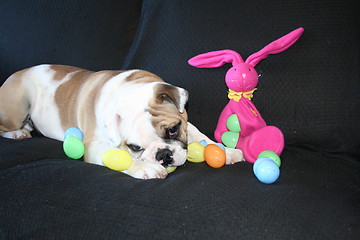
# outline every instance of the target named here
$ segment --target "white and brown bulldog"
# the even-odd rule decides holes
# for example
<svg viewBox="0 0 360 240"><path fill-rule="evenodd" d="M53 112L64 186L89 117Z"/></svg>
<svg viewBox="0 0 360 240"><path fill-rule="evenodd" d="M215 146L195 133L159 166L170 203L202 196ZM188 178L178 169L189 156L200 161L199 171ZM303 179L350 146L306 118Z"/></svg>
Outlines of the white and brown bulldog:
<svg viewBox="0 0 360 240"><path fill-rule="evenodd" d="M85 154L83 159L87 162L102 165L102 155L105 151L115 148L120 148L129 151L133 158L133 165L125 173L134 177L143 179L158 178L165 178L168 173L165 166L179 166L185 163L187 154L187 143L202 140L213 142L187 121L188 117L184 106L189 98L186 90L166 83L159 77L149 72L141 70L115 71L104 71L94 72L70 66L54 65L40 65L14 73L0 88L0 135L8 138L19 139L31 137L30 133L33 129L28 122L31 118L32 125L45 136L62 141L66 130L71 127L79 127L84 133ZM243 160L243 156L240 150L226 149L227 165Z"/></svg>

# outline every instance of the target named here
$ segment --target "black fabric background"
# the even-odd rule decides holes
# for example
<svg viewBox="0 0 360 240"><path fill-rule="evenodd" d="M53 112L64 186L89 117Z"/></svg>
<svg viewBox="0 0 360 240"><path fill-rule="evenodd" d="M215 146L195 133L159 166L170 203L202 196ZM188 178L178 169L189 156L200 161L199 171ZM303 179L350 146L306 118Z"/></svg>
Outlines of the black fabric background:
<svg viewBox="0 0 360 240"><path fill-rule="evenodd" d="M47 63L71 65L93 70L116 69L120 68L132 42L137 28L142 0L120 1L105 0L101 1L69 0L52 1L42 0L31 1L13 0L1 0L0 5L0 78L1 83L9 76L16 71L39 64Z"/></svg>
<svg viewBox="0 0 360 240"><path fill-rule="evenodd" d="M253 101L268 124L277 126L283 131L288 145L300 145L336 153L343 152L359 157L360 141L360 107L357 94L360 90L359 69L359 23L358 10L352 1L255 1L251 0L237 1L197 1L186 2L179 0L172 1L144 1L141 22L136 40L123 68L143 68L154 72L172 83L183 86L190 91L189 112L190 120L208 134L212 134L216 126L218 116L227 102L227 89L223 79L230 65L215 69L197 69L188 65L187 60L198 54L214 50L231 49L239 52L244 59L278 38L299 27L304 27L305 31L300 40L283 53L270 56L255 67L261 76Z"/></svg>
<svg viewBox="0 0 360 240"><path fill-rule="evenodd" d="M187 163L163 180L138 180L100 166L68 159L63 152L61 142L39 136L21 141L0 138L0 239L199 239L203 238L212 239L357 239L360 234L360 181L359 122L360 110L358 94L360 89L359 68L359 15L354 1L215 1L146 0L142 1L61 0L53 2L38 0L30 2L16 1L0 1L0 74L2 83L12 72L41 63L69 64L94 70L104 69L137 68L149 70L161 76L169 82L186 88L190 93L190 100L187 107L191 121L211 137L220 112L227 102L224 76L229 66L213 69L197 69L187 65L187 60L196 54L226 48L236 50L245 58L281 36L300 26L305 28L304 34L296 44L283 53L268 57L255 68L262 74L253 101L268 124L278 126L285 133L286 145L283 153L280 178L274 184L264 185L257 180L252 171L252 165L244 162L218 169L211 168L204 163Z"/></svg>

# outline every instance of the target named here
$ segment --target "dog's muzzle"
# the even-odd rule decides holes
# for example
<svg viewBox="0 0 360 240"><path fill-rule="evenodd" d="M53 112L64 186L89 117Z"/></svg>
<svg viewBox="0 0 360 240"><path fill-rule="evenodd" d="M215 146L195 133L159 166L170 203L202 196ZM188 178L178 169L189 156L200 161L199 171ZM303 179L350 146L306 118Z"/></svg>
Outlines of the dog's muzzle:
<svg viewBox="0 0 360 240"><path fill-rule="evenodd" d="M167 149L159 149L157 152L155 157L158 162L165 167L173 163L174 162L173 157L173 152L171 150Z"/></svg>

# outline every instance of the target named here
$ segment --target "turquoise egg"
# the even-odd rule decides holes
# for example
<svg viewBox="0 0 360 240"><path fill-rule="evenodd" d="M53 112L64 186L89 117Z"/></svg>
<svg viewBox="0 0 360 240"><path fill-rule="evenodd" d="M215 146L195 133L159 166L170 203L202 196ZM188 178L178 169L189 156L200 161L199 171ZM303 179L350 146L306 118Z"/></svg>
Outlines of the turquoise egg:
<svg viewBox="0 0 360 240"><path fill-rule="evenodd" d="M66 138L63 143L63 149L66 155L70 158L75 159L79 159L84 155L85 151L85 147L82 141L79 139L73 136L70 136Z"/></svg>
<svg viewBox="0 0 360 240"><path fill-rule="evenodd" d="M205 146L209 144L205 141L207 140L202 139L204 140L199 141L199 143L205 147Z"/></svg>
<svg viewBox="0 0 360 240"><path fill-rule="evenodd" d="M227 147L232 148L236 148L236 147L239 137L240 134L235 132L228 131L228 132L223 133L221 137L222 143Z"/></svg>
<svg viewBox="0 0 360 240"><path fill-rule="evenodd" d="M233 115L229 116L226 122L226 125L229 131L237 133L239 133L241 129L240 126L239 120L236 114L231 114Z"/></svg>
<svg viewBox="0 0 360 240"><path fill-rule="evenodd" d="M281 160L279 156L274 152L270 150L266 150L262 152L258 155L257 159L258 158L262 158L266 157L272 159L278 166L279 168L281 165Z"/></svg>

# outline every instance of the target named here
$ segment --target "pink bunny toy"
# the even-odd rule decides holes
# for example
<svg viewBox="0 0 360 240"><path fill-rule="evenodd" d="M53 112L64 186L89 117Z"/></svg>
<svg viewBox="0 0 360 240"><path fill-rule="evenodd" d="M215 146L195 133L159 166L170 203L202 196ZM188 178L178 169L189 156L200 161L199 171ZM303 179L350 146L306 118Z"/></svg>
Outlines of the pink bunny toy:
<svg viewBox="0 0 360 240"><path fill-rule="evenodd" d="M276 54L286 50L298 40L305 29L299 28L265 46L264 48L248 57L245 62L237 52L230 50L223 50L210 52L198 55L190 59L188 63L193 66L200 68L214 68L222 66L227 63L232 63L232 67L226 72L225 81L229 89L228 97L230 100L223 110L219 118L217 126L214 134L216 141L222 142L228 147L235 147L243 151L244 157L248 162L254 163L261 152L265 150L271 150L280 155L284 147L284 136L279 128L272 126L267 126L259 112L251 101L258 82L258 74L254 68L259 62L271 54ZM237 127L232 127L234 122ZM234 116L238 117L234 121Z"/></svg>

